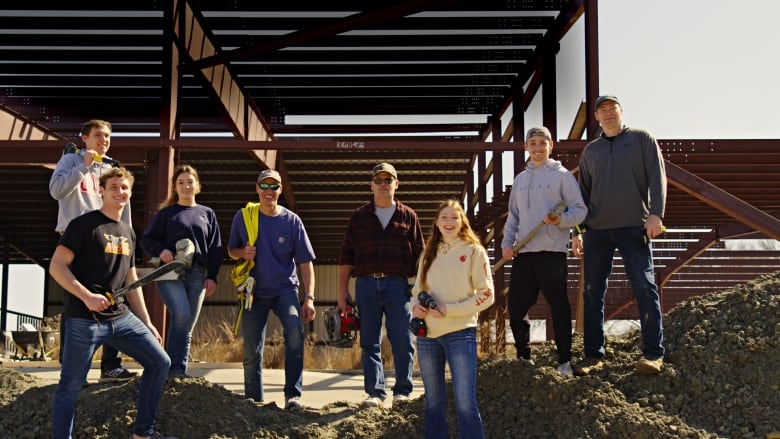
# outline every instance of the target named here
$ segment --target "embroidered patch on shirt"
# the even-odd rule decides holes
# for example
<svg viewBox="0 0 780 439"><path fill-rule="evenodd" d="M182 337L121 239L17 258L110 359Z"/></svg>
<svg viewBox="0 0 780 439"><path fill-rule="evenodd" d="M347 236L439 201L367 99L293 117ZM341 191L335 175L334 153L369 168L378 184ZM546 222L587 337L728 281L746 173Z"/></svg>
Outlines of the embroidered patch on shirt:
<svg viewBox="0 0 780 439"><path fill-rule="evenodd" d="M459 259L462 262L466 262L467 258L467 256L465 255L461 255Z"/></svg>

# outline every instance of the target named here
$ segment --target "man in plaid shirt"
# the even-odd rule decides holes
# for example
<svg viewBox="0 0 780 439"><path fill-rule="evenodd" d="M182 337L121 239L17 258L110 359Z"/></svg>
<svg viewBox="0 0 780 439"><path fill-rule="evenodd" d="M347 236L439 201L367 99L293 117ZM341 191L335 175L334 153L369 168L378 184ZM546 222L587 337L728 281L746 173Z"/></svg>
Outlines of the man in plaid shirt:
<svg viewBox="0 0 780 439"><path fill-rule="evenodd" d="M350 277L355 277L355 297L360 316L360 340L364 378L364 388L368 396L361 404L362 408L382 406L387 395L381 353L381 330L383 315L386 321L386 332L392 348L395 370L395 382L392 388L393 402L407 400L413 389L412 381L413 355L412 335L408 328L411 318L409 307L409 278L416 274L416 263L424 244L421 227L416 212L393 197L399 185L395 167L388 163L380 163L373 168L370 186L373 193L373 200L353 211L348 224L339 259L339 309L346 313L346 304L352 301L348 288Z"/></svg>

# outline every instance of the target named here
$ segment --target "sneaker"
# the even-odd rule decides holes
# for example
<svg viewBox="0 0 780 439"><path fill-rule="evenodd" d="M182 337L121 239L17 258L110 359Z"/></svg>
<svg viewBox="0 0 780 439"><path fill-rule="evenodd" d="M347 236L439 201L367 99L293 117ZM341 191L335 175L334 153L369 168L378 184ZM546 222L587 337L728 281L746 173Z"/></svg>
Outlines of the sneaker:
<svg viewBox="0 0 780 439"><path fill-rule="evenodd" d="M294 411L298 411L302 409L302 406L300 402L300 397L296 396L292 396L287 398L286 397L285 410Z"/></svg>
<svg viewBox="0 0 780 439"><path fill-rule="evenodd" d="M662 368L663 364L663 358L659 358L652 360L646 358L642 358L635 363L635 369L638 374L649 375L655 375L659 374Z"/></svg>
<svg viewBox="0 0 780 439"><path fill-rule="evenodd" d="M573 371L574 375L579 376L585 376L602 369L604 364L602 359L593 357L586 357L584 360L578 363L573 367Z"/></svg>
<svg viewBox="0 0 780 439"><path fill-rule="evenodd" d="M394 406L399 403L402 404L409 401L409 399L410 399L408 395L398 394L393 396L392 405Z"/></svg>
<svg viewBox="0 0 780 439"><path fill-rule="evenodd" d="M558 365L557 369L560 374L564 376L573 376L573 370L571 364L571 362L567 362Z"/></svg>
<svg viewBox="0 0 780 439"><path fill-rule="evenodd" d="M110 370L102 372L98 382L101 383L108 383L123 382L128 381L138 376L137 372L132 372L125 368L120 366L120 367Z"/></svg>
<svg viewBox="0 0 780 439"><path fill-rule="evenodd" d="M384 402L382 398L374 396L369 396L360 403L360 407L362 408L383 407Z"/></svg>

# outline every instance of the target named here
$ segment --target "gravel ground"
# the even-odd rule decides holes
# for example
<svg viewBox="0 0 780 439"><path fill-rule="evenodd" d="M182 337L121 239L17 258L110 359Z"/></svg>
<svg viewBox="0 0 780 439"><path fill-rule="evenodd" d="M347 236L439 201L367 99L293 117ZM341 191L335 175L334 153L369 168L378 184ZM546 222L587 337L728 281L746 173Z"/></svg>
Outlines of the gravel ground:
<svg viewBox="0 0 780 439"><path fill-rule="evenodd" d="M780 373L780 273L726 291L698 297L682 303L665 316L666 364L659 376L641 376L633 373L633 363L640 355L638 333L609 343L605 370L583 378L562 377L555 370L555 348L550 342L534 349L535 366L511 360L486 361L479 365L478 398L488 438L541 437L572 438L766 438L768 433L780 431ZM391 409L359 409L355 402L342 402L294 413L283 411L274 404L258 405L201 378L173 379L166 387L159 411L159 430L183 439L212 438L381 438L422 437L424 430L424 404L423 396ZM34 377L0 367L0 438L41 438L50 436L50 403L55 385L43 385ZM118 385L90 385L80 393L74 431L75 438L128 438L135 413L136 382ZM575 334L574 352L581 353L582 339ZM456 433L455 414L449 413L451 433Z"/></svg>

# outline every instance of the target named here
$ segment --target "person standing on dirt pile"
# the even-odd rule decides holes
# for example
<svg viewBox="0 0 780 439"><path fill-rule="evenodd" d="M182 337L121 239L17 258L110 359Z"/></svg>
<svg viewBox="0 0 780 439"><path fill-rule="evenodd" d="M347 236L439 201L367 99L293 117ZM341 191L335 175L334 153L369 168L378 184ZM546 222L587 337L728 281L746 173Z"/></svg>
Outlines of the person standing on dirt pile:
<svg viewBox="0 0 780 439"><path fill-rule="evenodd" d="M110 343L136 358L145 370L140 380L136 419L133 426L133 439L161 436L154 430L157 409L171 361L163 349L160 336L150 319L141 288L136 288L115 299L105 293L114 292L138 279L134 263L136 236L132 228L121 219L123 210L130 200L134 178L125 168L113 168L100 176L99 185L103 200L102 208L72 219L59 242L51 259L49 273L55 281L65 289L63 316L64 338L61 375L52 403L52 434L54 439L71 438L77 396L89 371L92 356L99 344Z"/></svg>
<svg viewBox="0 0 780 439"><path fill-rule="evenodd" d="M373 194L372 200L352 212L348 223L339 258L339 287L338 308L345 313L347 303L352 301L348 288L350 276L356 277L355 288L356 305L360 314L360 340L364 378L364 389L368 396L361 403L362 407L382 407L387 396L381 352L382 321L384 315L387 335L391 345L395 369L395 382L392 388L394 402L408 399L413 390L412 376L414 351L412 336L408 328L411 318L409 303L409 278L415 275L415 265L424 245L421 227L416 212L393 197L399 185L396 169L390 163L379 163L372 170L370 186Z"/></svg>
<svg viewBox="0 0 780 439"><path fill-rule="evenodd" d="M529 161L525 170L517 175L513 183L509 199L508 214L502 242L502 255L505 260L513 260L508 301L511 328L514 336L518 359L531 360L530 329L527 313L536 302L540 288L551 311L558 357L558 371L564 375L572 375L571 358L572 335L571 310L567 292L567 258L570 229L583 221L587 213L576 179L560 162L549 158L554 146L550 131L544 127L534 127L527 131L524 150L529 154ZM513 249L514 245L530 233L542 220L545 225L517 254ZM549 214L561 200L566 205L560 214Z"/></svg>
<svg viewBox="0 0 780 439"><path fill-rule="evenodd" d="M106 121L94 119L83 124L81 131L81 138L85 146L82 155L66 153L60 158L50 179L49 188L51 196L58 201L58 217L55 231L62 235L71 220L85 213L102 208L102 200L99 190L99 177L113 167L109 164L96 161L97 157L105 156L109 150L112 130L111 124ZM122 366L121 354L113 347L104 344L102 350L100 383L128 381L138 374L131 372ZM122 210L122 221L132 226L130 203Z"/></svg>
<svg viewBox="0 0 780 439"><path fill-rule="evenodd" d="M170 376L186 376L187 366L193 329L198 319L204 299L216 292L217 280L222 259L222 251L220 231L216 216L213 210L196 202L196 196L201 190L200 180L196 169L188 165L183 165L175 168L171 181L171 192L147 227L142 237L141 242L144 251L152 257L158 257L162 263L167 263L175 259L177 251L177 243L182 240L189 240L195 246L191 265L180 274L180 279L157 281L158 290L172 318L167 337L166 350L171 359Z"/></svg>
<svg viewBox="0 0 780 439"><path fill-rule="evenodd" d="M458 201L449 200L440 204L431 232L420 261L410 304L414 317L424 319L426 330L426 335L417 334L417 347L420 372L425 391L426 438L449 438L446 417L447 409L447 387L445 381L445 363L449 364L460 438L484 438L483 424L477 403L476 390L477 368L477 349L476 330L479 312L489 308L494 302L494 288L489 258L479 239L471 228L466 215ZM419 299L422 291L428 293L435 302L436 307L426 307Z"/></svg>
<svg viewBox="0 0 780 439"><path fill-rule="evenodd" d="M615 247L619 251L639 309L643 357L634 364L639 374L659 374L663 365L663 324L658 290L655 280L650 240L662 233L666 194L666 180L664 163L658 143L648 131L624 126L622 119L623 109L617 97L607 95L597 98L595 116L603 130L601 136L588 144L583 151L579 163L579 185L589 211L584 223L584 233L573 237L572 246L574 254L584 258L584 359L573 368L576 375L585 375L602 368L605 351L604 318L604 298L607 288L607 280L611 272Z"/></svg>
<svg viewBox="0 0 780 439"><path fill-rule="evenodd" d="M228 245L228 253L232 259L254 260L255 264L250 273L256 282L252 293L251 308L243 311L241 319L241 334L244 340L243 364L245 396L261 403L264 398L262 379L262 363L268 313L272 310L282 323L285 349L285 410L298 410L302 408L301 403L304 345L304 335L301 317L308 322L315 319L314 296L315 277L312 261L316 258L311 243L301 220L296 214L277 204L283 188L281 176L276 170L261 171L257 180L256 187L260 202L257 238L254 245L248 245L249 238L241 209L237 212L233 220ZM298 299L299 281L296 272L296 262L304 284L305 296L302 307Z"/></svg>

